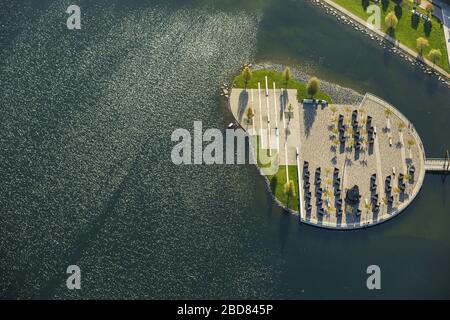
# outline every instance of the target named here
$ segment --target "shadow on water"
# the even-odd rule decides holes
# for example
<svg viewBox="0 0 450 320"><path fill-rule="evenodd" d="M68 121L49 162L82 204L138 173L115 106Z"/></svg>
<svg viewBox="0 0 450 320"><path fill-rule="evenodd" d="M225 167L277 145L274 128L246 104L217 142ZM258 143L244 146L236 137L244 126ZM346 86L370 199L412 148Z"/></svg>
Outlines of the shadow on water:
<svg viewBox="0 0 450 320"><path fill-rule="evenodd" d="M248 103L248 91L246 90L242 90L239 96L238 105L238 114L239 120L241 123L242 119L242 118L246 109L246 107Z"/></svg>

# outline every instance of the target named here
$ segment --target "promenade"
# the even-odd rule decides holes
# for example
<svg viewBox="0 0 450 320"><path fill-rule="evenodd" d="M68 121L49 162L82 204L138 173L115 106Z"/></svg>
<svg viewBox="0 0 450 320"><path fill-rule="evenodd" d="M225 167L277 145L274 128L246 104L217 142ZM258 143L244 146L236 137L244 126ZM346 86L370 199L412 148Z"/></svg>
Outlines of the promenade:
<svg viewBox="0 0 450 320"><path fill-rule="evenodd" d="M394 46L409 56L413 59L417 59L423 63L429 68L437 72L448 80L450 80L450 75L447 70L445 70L439 66L436 65L430 61L425 57L419 56L417 52L411 49L390 36L382 31L374 28L369 27L369 24L364 20L354 14L331 0L313 0L318 3L322 2L333 8L346 16L363 27L370 32L371 32L392 44ZM447 50L449 53L449 42L447 37ZM450 38L449 30L447 27L446 34Z"/></svg>

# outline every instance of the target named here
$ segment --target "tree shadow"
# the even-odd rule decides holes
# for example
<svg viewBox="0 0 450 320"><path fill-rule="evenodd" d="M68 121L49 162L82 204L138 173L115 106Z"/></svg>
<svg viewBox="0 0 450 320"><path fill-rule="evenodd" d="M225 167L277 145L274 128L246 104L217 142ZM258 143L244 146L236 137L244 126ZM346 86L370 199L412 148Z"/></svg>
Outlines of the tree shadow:
<svg viewBox="0 0 450 320"><path fill-rule="evenodd" d="M383 52L383 58L384 64L386 67L389 66L390 63L392 59L392 55L391 54L386 48Z"/></svg>
<svg viewBox="0 0 450 320"><path fill-rule="evenodd" d="M374 145L372 142L370 145L369 143L368 151L368 155L372 155L374 152Z"/></svg>
<svg viewBox="0 0 450 320"><path fill-rule="evenodd" d="M385 11L386 11L389 5L389 0L381 0L382 6L382 10Z"/></svg>
<svg viewBox="0 0 450 320"><path fill-rule="evenodd" d="M420 22L420 19L417 15L413 14L412 14L411 19L411 26L412 28L417 30L418 27Z"/></svg>
<svg viewBox="0 0 450 320"><path fill-rule="evenodd" d="M396 33L395 29L393 28L389 28L386 33L388 35L392 38L395 39Z"/></svg>
<svg viewBox="0 0 450 320"><path fill-rule="evenodd" d="M238 105L238 109L237 111L238 115L238 119L240 123L242 120L242 118L246 109L246 107L248 103L248 93L246 90L242 90L239 96Z"/></svg>
<svg viewBox="0 0 450 320"><path fill-rule="evenodd" d="M426 21L424 24L424 34L428 37L430 34L432 30L432 25L431 21Z"/></svg>

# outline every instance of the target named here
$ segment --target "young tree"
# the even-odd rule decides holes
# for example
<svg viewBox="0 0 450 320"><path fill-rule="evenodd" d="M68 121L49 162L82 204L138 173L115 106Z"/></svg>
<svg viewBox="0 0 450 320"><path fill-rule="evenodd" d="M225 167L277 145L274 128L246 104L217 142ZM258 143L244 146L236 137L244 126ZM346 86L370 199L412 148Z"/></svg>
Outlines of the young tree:
<svg viewBox="0 0 450 320"><path fill-rule="evenodd" d="M360 127L363 128L366 126L367 122L367 118L365 117L363 117L360 121ZM365 132L365 129L361 129L364 130Z"/></svg>
<svg viewBox="0 0 450 320"><path fill-rule="evenodd" d="M292 77L292 73L290 68L289 67L285 67L284 71L283 71L282 75L285 81L285 85L287 89L288 83L291 79Z"/></svg>
<svg viewBox="0 0 450 320"><path fill-rule="evenodd" d="M319 80L316 77L312 77L308 82L307 87L307 91L308 93L312 98L317 94L320 89L320 84Z"/></svg>
<svg viewBox="0 0 450 320"><path fill-rule="evenodd" d="M398 128L399 132L402 132L403 130L406 126L404 122L403 121L399 121L398 124Z"/></svg>
<svg viewBox="0 0 450 320"><path fill-rule="evenodd" d="M364 155L364 161L366 158L366 152L368 148L368 141L365 139L363 139L361 143L362 144L362 148L361 149Z"/></svg>
<svg viewBox="0 0 450 320"><path fill-rule="evenodd" d="M421 55L423 54L423 50L427 47L428 47L429 43L427 39L423 37L418 37L416 41L417 48L419 49L419 54Z"/></svg>
<svg viewBox="0 0 450 320"><path fill-rule="evenodd" d="M428 58L429 56L430 61L434 64L439 61L442 57L442 54L440 50L438 49L432 49L429 53Z"/></svg>
<svg viewBox="0 0 450 320"><path fill-rule="evenodd" d="M398 19L394 11L392 11L388 13L385 18L385 22L388 29L388 31L394 31L398 23Z"/></svg>
<svg viewBox="0 0 450 320"><path fill-rule="evenodd" d="M432 16L431 15L433 11L433 5L430 3L428 3L425 8L428 14L428 16Z"/></svg>
<svg viewBox="0 0 450 320"><path fill-rule="evenodd" d="M248 80L249 82L252 76L252 72L251 69L247 66L246 65L242 72L242 76L245 82L245 90L247 87Z"/></svg>
<svg viewBox="0 0 450 320"><path fill-rule="evenodd" d="M252 107L248 107L247 112L246 110L246 114L249 124L254 116L254 112Z"/></svg>

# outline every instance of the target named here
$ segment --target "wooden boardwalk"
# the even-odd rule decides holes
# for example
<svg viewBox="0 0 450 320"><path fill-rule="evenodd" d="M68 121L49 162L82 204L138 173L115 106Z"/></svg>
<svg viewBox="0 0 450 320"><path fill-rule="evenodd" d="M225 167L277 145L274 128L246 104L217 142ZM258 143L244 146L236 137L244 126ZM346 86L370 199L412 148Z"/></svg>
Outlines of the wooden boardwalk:
<svg viewBox="0 0 450 320"><path fill-rule="evenodd" d="M425 162L425 167L426 171L435 172L450 172L450 162L448 158L427 158Z"/></svg>

